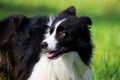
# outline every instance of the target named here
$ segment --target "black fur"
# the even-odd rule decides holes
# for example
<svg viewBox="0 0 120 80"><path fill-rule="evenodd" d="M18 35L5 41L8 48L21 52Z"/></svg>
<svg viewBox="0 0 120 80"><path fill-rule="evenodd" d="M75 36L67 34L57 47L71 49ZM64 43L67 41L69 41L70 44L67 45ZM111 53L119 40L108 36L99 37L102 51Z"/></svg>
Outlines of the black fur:
<svg viewBox="0 0 120 80"><path fill-rule="evenodd" d="M46 23L48 22L48 18L47 17L37 16L33 18L26 18L25 16L21 15L12 15L5 19L0 22L0 49L2 56L3 57L7 55L6 59L8 59L8 61L4 62L5 63L1 62L3 65L0 66L1 68L3 67L9 71L12 76L10 76L11 78L11 80L27 80L27 79L31 72L32 68L36 62L39 58L40 57L38 57L41 51L41 47L40 44L43 39L44 36L42 35L44 34L47 27ZM9 64L9 65L7 64L8 62Z"/></svg>

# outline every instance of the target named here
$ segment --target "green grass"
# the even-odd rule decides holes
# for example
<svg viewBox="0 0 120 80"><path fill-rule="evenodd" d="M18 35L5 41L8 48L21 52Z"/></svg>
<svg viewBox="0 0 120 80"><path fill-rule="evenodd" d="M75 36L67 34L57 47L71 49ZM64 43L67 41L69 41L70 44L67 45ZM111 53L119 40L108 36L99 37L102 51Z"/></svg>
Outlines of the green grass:
<svg viewBox="0 0 120 80"><path fill-rule="evenodd" d="M8 80L5 78L0 78L0 80Z"/></svg>
<svg viewBox="0 0 120 80"><path fill-rule="evenodd" d="M92 37L94 45L94 53L92 61L92 63L93 77L92 75L93 80L120 80L120 58L119 60L120 54L120 3L119 5L120 1L118 0L96 0L63 0L59 1L53 0L50 1L44 0L6 0L1 0L0 3L0 17L1 19L7 17L8 15L15 14L23 14L29 17L40 14L41 15L55 15L69 6L72 5L76 6L78 16L83 15L85 15L90 16L93 22L93 24L91 27ZM2 80L1 78L0 80Z"/></svg>
<svg viewBox="0 0 120 80"><path fill-rule="evenodd" d="M94 36L92 36L95 47L93 59L93 68L92 66L93 72L93 76L94 80L120 80L120 59L119 61L120 53L120 41L119 43L120 39L120 30L119 32L120 28L119 26L120 24L116 24L112 23L108 24L102 23L104 24L100 23L102 24L96 24L92 26L92 35Z"/></svg>

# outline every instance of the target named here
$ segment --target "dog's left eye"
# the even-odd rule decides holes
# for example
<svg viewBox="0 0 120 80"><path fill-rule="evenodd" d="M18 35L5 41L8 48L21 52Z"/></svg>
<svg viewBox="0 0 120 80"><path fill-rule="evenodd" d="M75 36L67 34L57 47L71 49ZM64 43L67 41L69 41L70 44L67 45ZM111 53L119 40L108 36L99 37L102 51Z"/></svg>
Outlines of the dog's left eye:
<svg viewBox="0 0 120 80"><path fill-rule="evenodd" d="M64 38L66 36L65 32L61 31L62 32L59 32L57 36L59 37L57 38Z"/></svg>

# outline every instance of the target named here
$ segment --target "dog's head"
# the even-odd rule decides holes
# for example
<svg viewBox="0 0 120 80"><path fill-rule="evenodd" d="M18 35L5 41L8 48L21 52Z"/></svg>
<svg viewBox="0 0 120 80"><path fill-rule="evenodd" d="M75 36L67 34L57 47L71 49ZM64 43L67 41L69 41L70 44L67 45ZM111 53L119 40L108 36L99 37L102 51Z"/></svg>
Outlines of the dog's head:
<svg viewBox="0 0 120 80"><path fill-rule="evenodd" d="M74 7L69 7L69 8L65 10L56 17L49 23L52 23L48 26L51 28L47 31L47 35L43 41L41 45L42 45L42 47L47 53L47 57L50 59L55 58L62 55L63 54L67 52L75 51L79 52L83 52L80 49L88 50L85 48L87 48L91 45L91 41L89 27L87 26L92 24L92 23L90 18L88 17L83 16L81 17L77 17L76 15L76 11Z"/></svg>

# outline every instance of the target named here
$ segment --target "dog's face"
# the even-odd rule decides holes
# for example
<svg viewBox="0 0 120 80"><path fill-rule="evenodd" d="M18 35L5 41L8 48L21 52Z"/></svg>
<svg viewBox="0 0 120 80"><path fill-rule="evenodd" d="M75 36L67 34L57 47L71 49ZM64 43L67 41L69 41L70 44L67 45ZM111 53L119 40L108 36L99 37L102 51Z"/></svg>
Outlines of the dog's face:
<svg viewBox="0 0 120 80"><path fill-rule="evenodd" d="M91 21L90 18L86 17L78 17L74 16L76 15L75 8L73 7L71 7L67 9L60 14L52 20L51 21L49 25L50 29L48 30L47 31L47 36L46 34L45 38L42 43L42 48L47 52L47 56L49 59L56 58L67 52L75 51L79 51L79 49L83 47L87 47L87 43L89 43L90 39L90 33L88 25L91 25Z"/></svg>

